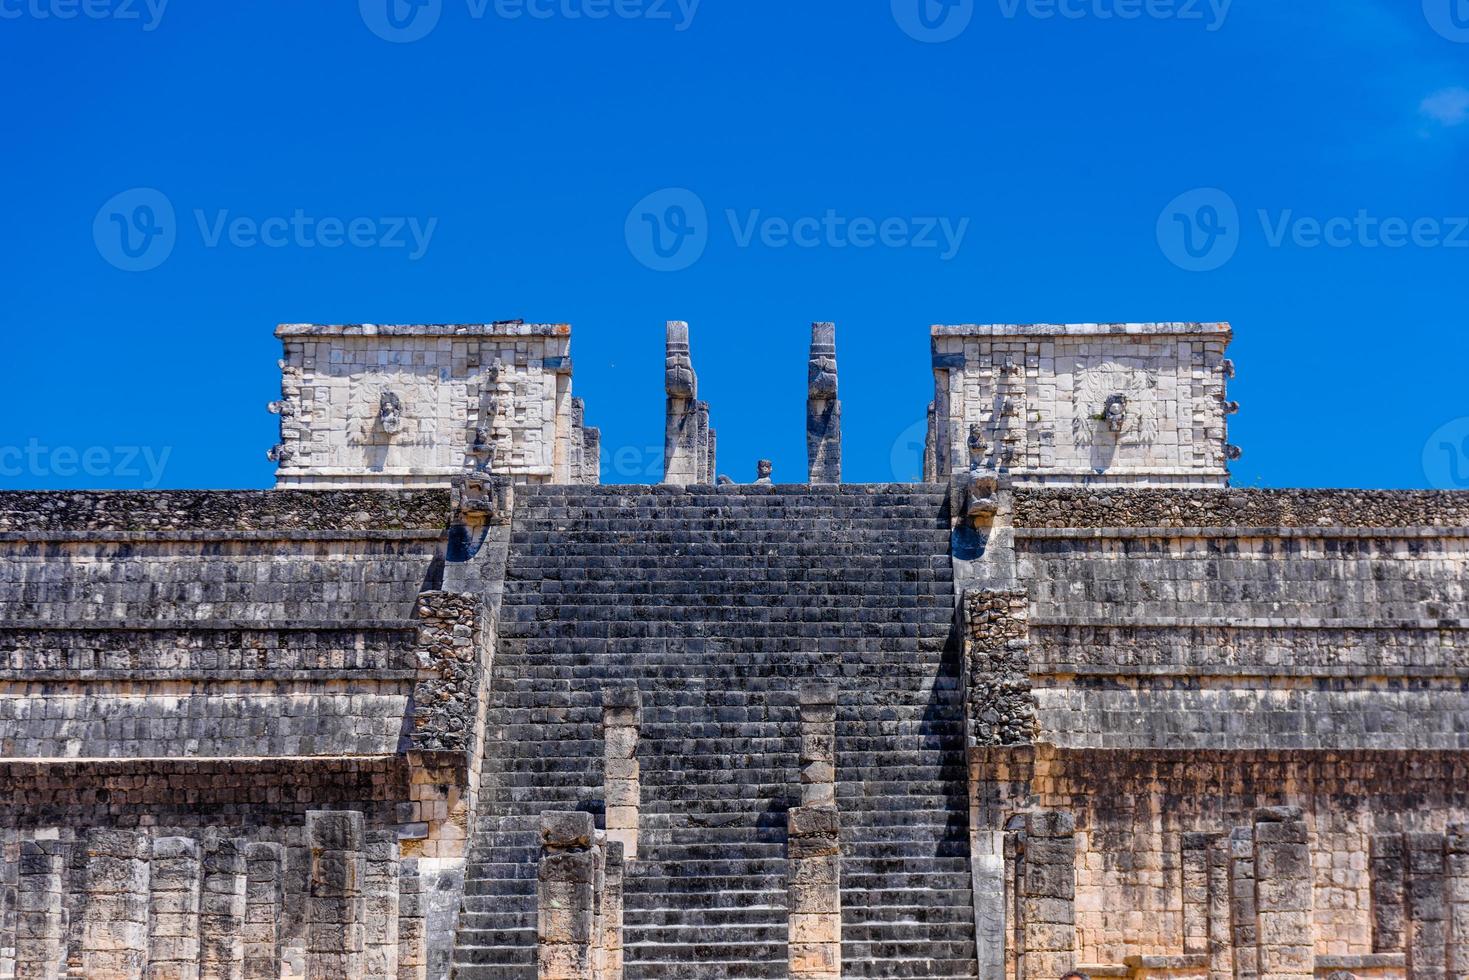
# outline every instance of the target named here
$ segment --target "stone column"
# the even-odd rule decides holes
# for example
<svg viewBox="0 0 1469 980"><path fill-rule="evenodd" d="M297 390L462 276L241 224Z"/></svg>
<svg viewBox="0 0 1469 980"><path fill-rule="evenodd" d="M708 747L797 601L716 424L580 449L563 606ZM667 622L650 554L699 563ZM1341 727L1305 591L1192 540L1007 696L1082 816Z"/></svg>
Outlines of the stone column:
<svg viewBox="0 0 1469 980"><path fill-rule="evenodd" d="M1076 947L1075 916L1075 821L1070 812L1042 811L1025 814L1025 832L1018 897L1021 937L1021 975L1025 978L1057 978L1074 968Z"/></svg>
<svg viewBox="0 0 1469 980"><path fill-rule="evenodd" d="M621 843L625 860L637 859L640 816L640 765L637 758L641 716L641 693L635 685L607 689L603 693L604 765L607 840Z"/></svg>
<svg viewBox="0 0 1469 980"><path fill-rule="evenodd" d="M542 848L538 871L537 912L538 946L538 980L593 980L593 947L596 939L594 890L596 875L595 825L591 813L547 810L541 820Z"/></svg>
<svg viewBox="0 0 1469 980"><path fill-rule="evenodd" d="M841 976L841 923L839 822L835 791L835 731L837 688L833 685L807 685L799 693L801 743L799 756L802 805L788 812L789 899L789 960L791 977L833 980Z"/></svg>
<svg viewBox="0 0 1469 980"><path fill-rule="evenodd" d="M84 975L91 980L132 980L141 976L146 965L148 938L150 835L145 832L107 829L90 829L79 843L86 853L84 918L81 950Z"/></svg>
<svg viewBox="0 0 1469 980"><path fill-rule="evenodd" d="M310 882L307 915L307 977L311 980L357 980L361 977L364 941L362 889L365 875L364 860L364 819L361 813L354 811L309 811L307 815L307 842L311 852Z"/></svg>
<svg viewBox="0 0 1469 980"><path fill-rule="evenodd" d="M243 980L243 929L246 906L246 870L243 841L210 834L204 840L201 849L202 882L200 904L200 980Z"/></svg>
<svg viewBox="0 0 1469 980"><path fill-rule="evenodd" d="M841 406L838 396L838 382L834 323L813 323L808 369L807 438L809 483L814 484L837 484L841 482Z"/></svg>
<svg viewBox="0 0 1469 980"><path fill-rule="evenodd" d="M835 685L812 685L803 687L799 695L801 730L800 751L802 807L836 807L835 784L835 732L837 689Z"/></svg>
<svg viewBox="0 0 1469 980"><path fill-rule="evenodd" d="M418 858L407 858L402 861L399 882L399 920L398 924L399 948L399 980L425 980L427 973L426 939L424 898Z"/></svg>
<svg viewBox="0 0 1469 980"><path fill-rule="evenodd" d="M1181 837L1181 873L1184 955L1207 954L1209 946L1209 888L1207 851L1209 839L1206 833L1183 833Z"/></svg>
<svg viewBox="0 0 1469 980"><path fill-rule="evenodd" d="M1231 921L1230 840L1226 834L1210 834L1206 853L1208 901L1207 915L1209 970L1209 980L1232 980L1234 973L1232 925Z"/></svg>
<svg viewBox="0 0 1469 980"><path fill-rule="evenodd" d="M1370 866L1370 881L1372 916L1372 950L1379 953L1400 953L1406 950L1406 866L1402 834L1374 834L1371 839Z"/></svg>
<svg viewBox="0 0 1469 980"><path fill-rule="evenodd" d="M149 964L146 980L197 980L199 974L200 859L199 846L193 839L182 837L155 838L150 878L150 911Z"/></svg>
<svg viewBox="0 0 1469 980"><path fill-rule="evenodd" d="M789 921L789 976L806 980L835 980L841 976L840 838L838 813L834 806L801 806L788 811Z"/></svg>
<svg viewBox="0 0 1469 980"><path fill-rule="evenodd" d="M1469 980L1469 825L1459 824L1450 827L1445 842L1445 890L1447 905L1448 938L1447 947L1447 971L1452 980Z"/></svg>
<svg viewBox="0 0 1469 980"><path fill-rule="evenodd" d="M0 831L0 977L13 976L15 971L14 956L17 888L20 842L15 830Z"/></svg>
<svg viewBox="0 0 1469 980"><path fill-rule="evenodd" d="M1314 973L1313 877L1308 829L1299 806L1280 806L1256 809L1254 831L1254 860L1257 926L1258 969L1261 975L1284 980L1312 980Z"/></svg>
<svg viewBox="0 0 1469 980"><path fill-rule="evenodd" d="M688 323L669 320L666 330L665 386L667 398L666 413L664 483L682 486L712 481L716 463L713 454L714 441L710 426L709 405L698 401L697 380L691 361Z"/></svg>
<svg viewBox="0 0 1469 980"><path fill-rule="evenodd" d="M1407 875L1407 980L1442 980L1446 973L1448 929L1445 889L1445 841L1442 835L1430 833L1410 833L1404 835Z"/></svg>
<svg viewBox="0 0 1469 980"><path fill-rule="evenodd" d="M604 856L605 878L600 921L602 930L603 964L602 980L622 980L624 973L623 933L624 917L625 852L621 842L610 838L610 833Z"/></svg>
<svg viewBox="0 0 1469 980"><path fill-rule="evenodd" d="M399 964L400 868L400 849L396 830L370 831L366 837L366 872L364 892L365 923L363 976L369 980L397 980Z"/></svg>
<svg viewBox="0 0 1469 980"><path fill-rule="evenodd" d="M1258 934L1255 881L1254 840L1253 827L1242 827L1232 831L1229 838L1230 860L1230 897L1233 927L1233 956L1235 977L1239 980L1251 980L1259 975Z"/></svg>
<svg viewBox="0 0 1469 980"><path fill-rule="evenodd" d="M278 980L281 974L280 918L282 902L283 852L279 844L258 842L249 844L245 847L246 883L246 910L242 934L243 952L243 974L246 980Z"/></svg>
<svg viewBox="0 0 1469 980"><path fill-rule="evenodd" d="M65 900L62 878L67 848L58 840L27 840L21 846L17 886L16 946L16 976L41 980L55 980L62 975L65 952L63 917Z"/></svg>
<svg viewBox="0 0 1469 980"><path fill-rule="evenodd" d="M288 980L304 978L306 970L307 918L310 888L311 852L305 841L305 825L301 824L287 829L283 854L283 898L278 930L282 957L282 976Z"/></svg>

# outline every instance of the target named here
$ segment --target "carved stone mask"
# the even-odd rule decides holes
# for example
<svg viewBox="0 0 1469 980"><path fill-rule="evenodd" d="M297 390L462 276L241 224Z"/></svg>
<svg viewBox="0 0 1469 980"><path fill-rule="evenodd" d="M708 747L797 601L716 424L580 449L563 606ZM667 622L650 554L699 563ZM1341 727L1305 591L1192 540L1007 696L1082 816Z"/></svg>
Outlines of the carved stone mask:
<svg viewBox="0 0 1469 980"><path fill-rule="evenodd" d="M1120 434L1127 420L1127 397L1121 394L1115 394L1109 397L1103 409L1102 418L1114 434Z"/></svg>
<svg viewBox="0 0 1469 980"><path fill-rule="evenodd" d="M773 470L773 462L769 460L759 460L757 464L757 471L759 479L767 479L771 477Z"/></svg>
<svg viewBox="0 0 1469 980"><path fill-rule="evenodd" d="M982 468L984 464L984 458L987 448L984 439L983 427L979 424L971 424L968 439L968 449L971 468Z"/></svg>
<svg viewBox="0 0 1469 980"><path fill-rule="evenodd" d="M398 395L392 392L385 392L381 395L379 410L379 424L383 431L389 435L397 433L401 429L404 415L402 402Z"/></svg>

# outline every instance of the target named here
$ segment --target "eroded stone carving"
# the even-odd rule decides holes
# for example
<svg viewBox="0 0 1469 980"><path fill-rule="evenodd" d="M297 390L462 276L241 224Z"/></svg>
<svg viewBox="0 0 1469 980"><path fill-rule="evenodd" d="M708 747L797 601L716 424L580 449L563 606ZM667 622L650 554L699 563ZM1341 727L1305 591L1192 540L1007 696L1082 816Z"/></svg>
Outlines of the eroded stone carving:
<svg viewBox="0 0 1469 980"><path fill-rule="evenodd" d="M1102 412L1102 418L1112 433L1120 435L1127 420L1128 399L1125 394L1115 393L1108 398Z"/></svg>
<svg viewBox="0 0 1469 980"><path fill-rule="evenodd" d="M762 459L757 462L757 484L768 485L772 483L773 461Z"/></svg>
<svg viewBox="0 0 1469 980"><path fill-rule="evenodd" d="M378 421L380 428L389 435L395 434L401 429L404 416L404 409L401 398L395 393L391 391L384 391L381 395L379 400Z"/></svg>
<svg viewBox="0 0 1469 980"><path fill-rule="evenodd" d="M808 370L807 437L809 482L813 484L835 484L841 482L841 404L838 398L838 386L835 341L835 325L831 323L813 323Z"/></svg>

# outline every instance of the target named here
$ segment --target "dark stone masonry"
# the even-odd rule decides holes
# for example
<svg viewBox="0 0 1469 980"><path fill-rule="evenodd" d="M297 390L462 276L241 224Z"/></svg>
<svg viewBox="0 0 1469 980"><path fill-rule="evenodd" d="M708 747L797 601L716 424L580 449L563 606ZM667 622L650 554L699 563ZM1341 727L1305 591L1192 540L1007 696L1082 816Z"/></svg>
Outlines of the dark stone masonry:
<svg viewBox="0 0 1469 980"><path fill-rule="evenodd" d="M1469 493L1231 489L1226 323L935 326L926 483L843 484L835 325L813 324L806 395L807 483L718 479L715 407L699 398L689 324L667 325L664 484L601 487L595 409L571 395L570 327L512 322L471 325L285 325L276 491L0 494L0 978L616 980L915 978L1058 980L1062 977L1469 979Z"/></svg>

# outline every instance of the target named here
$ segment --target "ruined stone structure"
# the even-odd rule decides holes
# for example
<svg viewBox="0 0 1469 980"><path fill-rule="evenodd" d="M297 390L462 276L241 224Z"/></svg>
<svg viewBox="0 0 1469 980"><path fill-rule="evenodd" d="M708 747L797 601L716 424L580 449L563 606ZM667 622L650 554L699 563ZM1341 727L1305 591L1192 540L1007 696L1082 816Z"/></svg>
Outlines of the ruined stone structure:
<svg viewBox="0 0 1469 980"><path fill-rule="evenodd" d="M814 326L807 417L809 483L715 483L714 436L693 372L687 325L668 326L665 486L597 486L598 434L570 393L569 329L502 322L491 326L285 327L278 488L270 492L0 493L0 977L592 980L887 977L1054 979L1069 971L1136 978L1460 978L1469 966L1469 494L1228 488L1226 324L935 327L927 484L841 485L834 328Z"/></svg>

